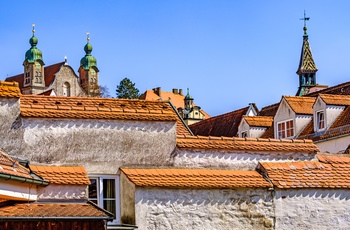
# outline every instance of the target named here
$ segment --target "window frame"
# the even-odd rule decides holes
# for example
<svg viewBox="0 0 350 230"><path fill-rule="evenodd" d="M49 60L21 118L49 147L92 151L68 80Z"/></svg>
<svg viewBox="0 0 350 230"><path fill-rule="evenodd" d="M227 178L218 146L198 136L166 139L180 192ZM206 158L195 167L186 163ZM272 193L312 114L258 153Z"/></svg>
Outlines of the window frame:
<svg viewBox="0 0 350 230"><path fill-rule="evenodd" d="M290 120L280 121L282 122L277 122L277 126L276 128L277 134L277 138L280 139L289 138L293 138L295 135L294 125L295 123L293 119L288 119ZM288 128L288 123L289 125L291 121L292 126L289 126ZM283 129L280 129L280 125L281 127ZM292 135L289 135L290 134Z"/></svg>
<svg viewBox="0 0 350 230"><path fill-rule="evenodd" d="M120 224L120 216L121 214L120 209L121 205L120 200L120 176L118 175L103 175L97 174L99 175L93 174L95 175L89 175L89 179L96 179L97 185L96 183L97 195L97 205L102 208L106 210L107 210L104 206L104 200L110 200L111 198L104 199L103 194L103 180L106 179L114 179L115 181L115 187L114 185L115 193L115 203L116 211L115 216L113 220L107 223L108 225L119 224ZM89 196L89 188L88 186L87 191L88 200L91 200Z"/></svg>
<svg viewBox="0 0 350 230"><path fill-rule="evenodd" d="M326 125L325 112L322 110L318 110L320 111L316 111L316 125L317 131L321 131L326 129ZM324 127L320 128L320 117L321 113L323 115L323 119L322 121L323 126Z"/></svg>

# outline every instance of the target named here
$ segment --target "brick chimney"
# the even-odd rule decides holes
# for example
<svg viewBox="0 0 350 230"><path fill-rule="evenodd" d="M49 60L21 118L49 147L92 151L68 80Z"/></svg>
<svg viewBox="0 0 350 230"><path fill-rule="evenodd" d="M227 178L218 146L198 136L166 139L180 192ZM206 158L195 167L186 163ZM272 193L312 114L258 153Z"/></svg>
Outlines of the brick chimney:
<svg viewBox="0 0 350 230"><path fill-rule="evenodd" d="M172 92L175 94L178 94L178 89L173 88Z"/></svg>

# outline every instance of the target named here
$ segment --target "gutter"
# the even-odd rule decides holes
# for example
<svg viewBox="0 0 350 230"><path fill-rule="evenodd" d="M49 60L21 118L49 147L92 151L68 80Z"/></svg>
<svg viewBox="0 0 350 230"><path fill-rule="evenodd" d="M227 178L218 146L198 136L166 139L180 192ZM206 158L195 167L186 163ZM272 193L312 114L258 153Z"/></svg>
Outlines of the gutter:
<svg viewBox="0 0 350 230"><path fill-rule="evenodd" d="M32 184L45 186L49 185L49 182L44 180L39 180L31 178L26 178L18 176L13 175L3 174L0 173L0 179L9 180L13 180L24 183L30 183Z"/></svg>

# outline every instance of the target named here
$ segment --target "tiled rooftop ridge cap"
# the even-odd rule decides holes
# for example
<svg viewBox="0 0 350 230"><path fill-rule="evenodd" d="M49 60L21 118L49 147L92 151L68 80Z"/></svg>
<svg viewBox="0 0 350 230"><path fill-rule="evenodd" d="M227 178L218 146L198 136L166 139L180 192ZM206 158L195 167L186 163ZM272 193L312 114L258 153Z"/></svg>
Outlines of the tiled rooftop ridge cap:
<svg viewBox="0 0 350 230"><path fill-rule="evenodd" d="M220 136L222 137L210 136L198 136L200 135L193 136L181 135L177 135L177 139L182 140L180 139L189 140L220 140L224 141L243 142L261 142L280 143L300 143L313 144L313 141L309 139L300 139L302 140L296 139L283 139L263 138L251 138L245 137L247 138L232 137L228 137Z"/></svg>

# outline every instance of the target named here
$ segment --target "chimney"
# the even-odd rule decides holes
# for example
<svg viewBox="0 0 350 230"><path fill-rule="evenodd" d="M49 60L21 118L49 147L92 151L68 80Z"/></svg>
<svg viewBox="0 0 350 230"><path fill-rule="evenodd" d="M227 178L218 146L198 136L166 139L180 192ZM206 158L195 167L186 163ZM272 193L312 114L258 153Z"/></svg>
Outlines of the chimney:
<svg viewBox="0 0 350 230"><path fill-rule="evenodd" d="M160 98L161 96L161 87L157 87L155 90L155 92Z"/></svg>
<svg viewBox="0 0 350 230"><path fill-rule="evenodd" d="M179 95L183 96L181 95L183 95L183 90L181 89L179 89Z"/></svg>
<svg viewBox="0 0 350 230"><path fill-rule="evenodd" d="M172 92L175 94L178 94L178 89L173 88Z"/></svg>

